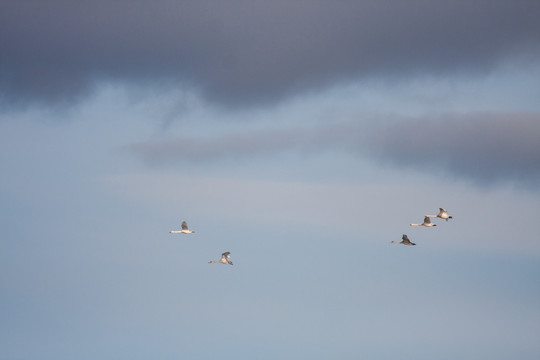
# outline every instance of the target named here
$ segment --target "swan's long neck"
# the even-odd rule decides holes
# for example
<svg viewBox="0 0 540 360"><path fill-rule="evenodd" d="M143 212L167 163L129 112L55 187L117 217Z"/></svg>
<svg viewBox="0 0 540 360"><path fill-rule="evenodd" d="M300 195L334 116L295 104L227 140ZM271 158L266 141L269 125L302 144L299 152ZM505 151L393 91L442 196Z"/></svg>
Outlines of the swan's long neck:
<svg viewBox="0 0 540 360"><path fill-rule="evenodd" d="M177 233L181 233L182 231L175 230L171 230L170 233L174 234Z"/></svg>

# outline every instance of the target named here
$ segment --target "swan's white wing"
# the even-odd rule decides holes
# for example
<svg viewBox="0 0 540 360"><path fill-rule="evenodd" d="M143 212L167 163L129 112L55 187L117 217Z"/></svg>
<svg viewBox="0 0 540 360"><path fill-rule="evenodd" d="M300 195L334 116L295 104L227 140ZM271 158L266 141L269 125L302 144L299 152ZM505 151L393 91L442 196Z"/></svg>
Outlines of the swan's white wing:
<svg viewBox="0 0 540 360"><path fill-rule="evenodd" d="M183 221L181 225L183 231L184 230L188 230L188 226L186 221Z"/></svg>

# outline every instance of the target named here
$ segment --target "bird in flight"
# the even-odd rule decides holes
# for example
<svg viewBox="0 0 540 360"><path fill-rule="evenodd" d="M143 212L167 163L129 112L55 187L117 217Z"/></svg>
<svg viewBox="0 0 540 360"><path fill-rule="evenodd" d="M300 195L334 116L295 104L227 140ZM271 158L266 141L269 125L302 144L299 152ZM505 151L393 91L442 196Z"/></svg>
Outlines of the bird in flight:
<svg viewBox="0 0 540 360"><path fill-rule="evenodd" d="M411 242L406 234L403 234L401 242L395 241L391 241L391 243L396 243L406 245L416 245L416 244Z"/></svg>
<svg viewBox="0 0 540 360"><path fill-rule="evenodd" d="M183 229L179 230L171 230L170 233L174 234L176 233L191 234L196 232L189 229L186 221L182 221L181 228Z"/></svg>
<svg viewBox="0 0 540 360"><path fill-rule="evenodd" d="M432 217L437 217L445 220L448 221L448 219L452 219L453 217L448 215L447 212L447 210L442 208L439 208L440 211L439 214L435 215L426 215L426 216L431 218Z"/></svg>
<svg viewBox="0 0 540 360"><path fill-rule="evenodd" d="M216 261L209 261L209 263L220 263L233 265L233 264L230 260L230 252L225 252L223 253L222 254L221 259Z"/></svg>
<svg viewBox="0 0 540 360"><path fill-rule="evenodd" d="M435 224L431 223L430 219L427 215L426 217L425 215L424 222L419 224L415 224L411 223L410 226L423 226L427 227L438 226Z"/></svg>

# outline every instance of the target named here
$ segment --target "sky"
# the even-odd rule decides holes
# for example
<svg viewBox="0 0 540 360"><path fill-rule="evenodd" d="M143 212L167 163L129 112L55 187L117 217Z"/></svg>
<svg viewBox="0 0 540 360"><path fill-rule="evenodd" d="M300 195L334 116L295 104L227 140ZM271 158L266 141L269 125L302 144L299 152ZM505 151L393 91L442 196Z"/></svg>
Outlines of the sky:
<svg viewBox="0 0 540 360"><path fill-rule="evenodd" d="M271 1L0 1L0 360L127 359L310 359L536 359L540 358L540 223L537 218L540 191L540 3L533 1ZM452 220L432 219L437 227L410 227L441 207L448 210ZM229 250L234 265L207 264ZM185 220L195 234L169 234ZM392 244L406 234L416 246Z"/></svg>

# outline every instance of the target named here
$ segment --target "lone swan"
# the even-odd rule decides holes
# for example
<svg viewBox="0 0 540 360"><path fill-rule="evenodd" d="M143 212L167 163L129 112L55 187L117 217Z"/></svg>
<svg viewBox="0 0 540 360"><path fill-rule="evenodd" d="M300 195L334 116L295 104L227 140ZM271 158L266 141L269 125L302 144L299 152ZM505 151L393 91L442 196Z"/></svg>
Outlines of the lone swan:
<svg viewBox="0 0 540 360"><path fill-rule="evenodd" d="M170 233L173 234L180 233L187 234L191 234L196 232L189 229L187 224L186 221L183 221L181 225L182 230L171 230Z"/></svg>
<svg viewBox="0 0 540 360"><path fill-rule="evenodd" d="M221 259L216 261L210 261L207 263L220 263L233 265L233 264L230 260L230 252L225 252L223 253L222 254Z"/></svg>

